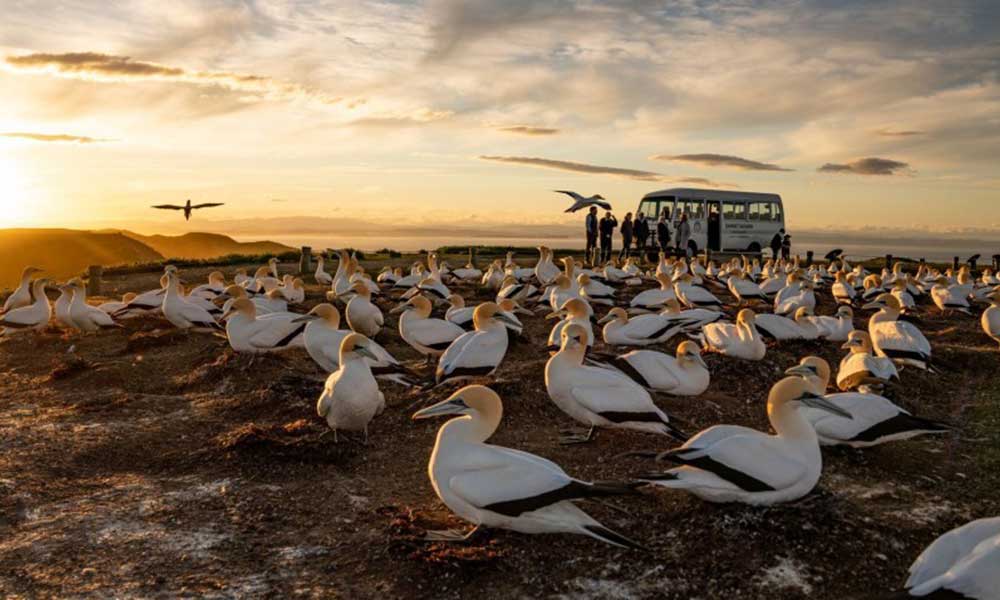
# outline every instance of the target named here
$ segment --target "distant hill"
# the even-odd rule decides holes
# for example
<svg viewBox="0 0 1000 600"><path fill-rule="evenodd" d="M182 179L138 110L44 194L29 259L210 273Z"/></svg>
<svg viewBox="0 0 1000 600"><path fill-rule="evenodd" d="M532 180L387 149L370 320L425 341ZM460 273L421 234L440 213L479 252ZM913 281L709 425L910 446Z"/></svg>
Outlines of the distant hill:
<svg viewBox="0 0 1000 600"><path fill-rule="evenodd" d="M166 258L206 259L235 254L278 254L294 249L285 245L269 241L249 242L238 242L227 236L219 234L195 232L177 236L152 235L147 236L128 231L122 231L121 233L148 246Z"/></svg>
<svg viewBox="0 0 1000 600"><path fill-rule="evenodd" d="M159 261L165 258L148 245L120 233L83 231L63 229L0 229L0 255L3 259L0 263L0 288L7 288L15 286L24 267L30 265L45 269L44 277L63 279L80 273L92 264L116 265Z"/></svg>
<svg viewBox="0 0 1000 600"><path fill-rule="evenodd" d="M24 267L30 265L44 269L46 277L62 280L81 273L90 265L113 266L161 261L169 258L206 259L233 254L261 254L286 252L292 248L273 242L238 242L224 235L207 233L191 233L175 237L158 235L146 236L127 231L90 231L63 229L0 229L0 289L10 288L16 285Z"/></svg>

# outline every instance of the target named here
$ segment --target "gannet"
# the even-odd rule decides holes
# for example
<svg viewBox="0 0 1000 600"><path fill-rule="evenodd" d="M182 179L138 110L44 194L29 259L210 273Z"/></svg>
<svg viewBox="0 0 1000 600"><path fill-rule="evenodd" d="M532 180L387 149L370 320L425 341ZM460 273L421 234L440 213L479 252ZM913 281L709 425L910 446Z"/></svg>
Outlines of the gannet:
<svg viewBox="0 0 1000 600"><path fill-rule="evenodd" d="M815 311L816 301L813 282L809 281L802 281L799 286L797 292L786 295L782 297L780 293L775 301L775 314L782 315L794 314L801 307L807 308L811 311ZM778 297L784 298L779 302Z"/></svg>
<svg viewBox="0 0 1000 600"><path fill-rule="evenodd" d="M946 278L940 276L930 290L930 295L934 303L944 316L949 311L960 312L967 315L972 315L970 308L971 308L967 298L969 294L963 294L966 288L960 285L949 285Z"/></svg>
<svg viewBox="0 0 1000 600"><path fill-rule="evenodd" d="M863 291L861 294L861 298L865 303L873 299L885 291L882 285L882 281L879 275L875 274L870 274L863 279Z"/></svg>
<svg viewBox="0 0 1000 600"><path fill-rule="evenodd" d="M368 425L375 416L382 413L385 407L384 397L366 359L377 360L376 355L369 347L373 342L361 334L351 333L344 337L339 348L338 368L328 376L324 389L317 402L317 412L319 416L325 418L337 441L338 430L355 431L363 431L365 443L368 437Z"/></svg>
<svg viewBox="0 0 1000 600"><path fill-rule="evenodd" d="M597 324L604 324L602 335L605 344L611 345L642 346L665 342L683 330L682 325L668 316L657 314L638 315L630 318L625 310L619 307L611 309L605 317L599 320Z"/></svg>
<svg viewBox="0 0 1000 600"><path fill-rule="evenodd" d="M730 292L737 300L739 306L755 301L767 301L767 297L756 283L746 278L742 271L736 271L727 278L727 286Z"/></svg>
<svg viewBox="0 0 1000 600"><path fill-rule="evenodd" d="M1000 562L1000 517L975 520L942 535L923 551L909 569L909 576L904 586L907 590L907 597L946 598L981 600L997 600L1000 587L1000 571L997 567Z"/></svg>
<svg viewBox="0 0 1000 600"><path fill-rule="evenodd" d="M191 290L189 296L200 296L205 298L211 300L222 294L226 287L225 278L223 273L219 271L212 271L208 277L208 283L197 286Z"/></svg>
<svg viewBox="0 0 1000 600"><path fill-rule="evenodd" d="M585 273L582 273L578 276L577 281L579 288L579 294L593 304L601 304L611 306L615 304L615 292L614 288L593 279Z"/></svg>
<svg viewBox="0 0 1000 600"><path fill-rule="evenodd" d="M845 341L854 329L853 320L853 311L849 306L843 305L838 307L837 311L834 316L809 316L808 320L816 326L820 333L820 337L832 341Z"/></svg>
<svg viewBox="0 0 1000 600"><path fill-rule="evenodd" d="M3 307L0 313L4 313L19 308L29 306L33 303L31 279L33 275L42 271L41 269L29 266L23 269L19 284L12 294L5 300Z"/></svg>
<svg viewBox="0 0 1000 600"><path fill-rule="evenodd" d="M628 494L635 488L635 484L591 483L569 477L557 464L536 455L485 443L496 430L502 418L502 402L495 392L483 386L473 385L460 389L447 399L414 414L413 419L457 415L440 428L428 467L428 473L434 490L442 502L459 517L476 526L466 536L455 532L428 532L428 539L443 541L465 540L480 527L495 527L529 534L548 533L568 533L584 535L621 547L640 548L636 543L604 527L576 506L573 500Z"/></svg>
<svg viewBox="0 0 1000 600"><path fill-rule="evenodd" d="M578 289L572 287L570 280L566 275L558 275L550 289L550 293L548 299L549 304L553 311L560 310L570 299L579 298ZM587 306L590 306L588 302Z"/></svg>
<svg viewBox="0 0 1000 600"><path fill-rule="evenodd" d="M496 296L495 301L499 302L505 299L509 299L518 302L524 302L531 301L537 298L541 291L533 285L529 283L521 283L515 276L507 276L501 283L500 289Z"/></svg>
<svg viewBox="0 0 1000 600"><path fill-rule="evenodd" d="M220 316L223 312L213 301L199 295L191 295L185 294L185 290L179 279L176 279L174 284L180 297L186 302L195 306L202 308L214 317Z"/></svg>
<svg viewBox="0 0 1000 600"><path fill-rule="evenodd" d="M704 345L706 349L729 356L750 360L762 360L766 353L766 347L755 325L756 317L755 313L749 309L743 309L738 313L736 324L722 323L710 323L703 326Z"/></svg>
<svg viewBox="0 0 1000 600"><path fill-rule="evenodd" d="M995 289L985 296L991 302L991 306L985 309L981 316L980 320L983 331L996 342L1000 343L1000 289Z"/></svg>
<svg viewBox="0 0 1000 600"><path fill-rule="evenodd" d="M855 389L863 385L871 386L876 385L880 386L899 380L898 372L892 360L886 357L874 356L870 337L867 332L855 330L850 333L846 342L842 345L842 349L848 349L849 353L840 361L837 377L837 387L843 391Z"/></svg>
<svg viewBox="0 0 1000 600"><path fill-rule="evenodd" d="M534 316L532 312L523 308L515 302L506 298L498 303L501 312L507 319L503 321L505 326L508 330L516 335L521 335L523 331L523 324L517 316L519 314Z"/></svg>
<svg viewBox="0 0 1000 600"><path fill-rule="evenodd" d="M892 441L903 440L927 434L944 434L952 429L946 424L914 416L878 394L850 392L825 395L830 378L830 366L822 358L811 356L802 359L799 364L785 371L786 375L798 375L809 383L813 392L823 396L829 402L851 415L850 418L807 407L799 407L800 411L815 429L821 445L845 445L857 448L869 447Z"/></svg>
<svg viewBox="0 0 1000 600"><path fill-rule="evenodd" d="M56 322L66 329L77 329L70 316L70 307L73 295L73 289L72 282L75 280L71 280L64 285L56 286L60 293L53 307L53 311Z"/></svg>
<svg viewBox="0 0 1000 600"><path fill-rule="evenodd" d="M656 279L660 285L660 287L645 290L635 295L630 302L630 309L656 311L661 310L666 307L667 300L676 299L672 282L670 278L663 274L656 274Z"/></svg>
<svg viewBox="0 0 1000 600"><path fill-rule="evenodd" d="M250 297L244 289L236 284L233 284L226 287L223 293L218 296L216 300L224 300L222 311L224 313L228 312L235 300L241 298L247 298L255 305L257 314L261 316L269 314L287 312L287 302L280 295L280 293L273 291L267 295L261 295Z"/></svg>
<svg viewBox="0 0 1000 600"><path fill-rule="evenodd" d="M0 336L17 331L43 330L48 324L52 316L52 308L45 294L45 290L48 280L44 278L33 280L31 292L34 301L26 306L21 306L10 310L0 315Z"/></svg>
<svg viewBox="0 0 1000 600"><path fill-rule="evenodd" d="M426 277L415 286L402 295L402 298L407 299L415 296L419 294L423 294L435 303L445 302L451 294L450 290L441 282L431 277Z"/></svg>
<svg viewBox="0 0 1000 600"><path fill-rule="evenodd" d="M682 310L680 304L674 297L666 301L665 307L660 313L661 316L675 321L681 325L683 331L688 332L693 332L698 330L708 323L713 323L723 319L725 315L719 311L707 309L692 309Z"/></svg>
<svg viewBox="0 0 1000 600"><path fill-rule="evenodd" d="M773 386L768 394L767 415L776 435L771 435L742 426L717 425L700 432L677 449L658 454L657 460L666 460L681 465L666 472L646 474L640 477L658 486L684 490L710 502L740 502L753 505L769 505L797 500L810 492L818 482L822 469L822 459L816 432L798 410L800 406L812 407L846 417L850 415L812 391L806 381L798 377L786 377Z"/></svg>
<svg viewBox="0 0 1000 600"><path fill-rule="evenodd" d="M888 357L898 364L914 366L921 369L928 369L931 361L931 347L926 338L912 322L900 321L901 307L896 297L890 294L882 294L872 302L863 306L866 310L881 309L869 319L868 329L876 355Z"/></svg>
<svg viewBox="0 0 1000 600"><path fill-rule="evenodd" d="M377 283L383 283L391 285L395 283L403 275L399 268L394 269L389 266L384 266L376 278Z"/></svg>
<svg viewBox="0 0 1000 600"><path fill-rule="evenodd" d="M235 300L223 318L226 322L226 335L233 350L240 353L262 353L285 350L292 347L305 347L303 332L307 324L297 321L298 315L288 313L280 315L269 315L265 318L257 318L255 305L248 298L240 298Z"/></svg>
<svg viewBox="0 0 1000 600"><path fill-rule="evenodd" d="M565 328L572 324L578 325L584 329L587 348L593 345L595 338L591 322L592 308L581 298L571 298L562 305L561 309L546 316L546 319L561 319L553 327L548 338L547 347L550 351L559 349L561 345L562 333Z"/></svg>
<svg viewBox="0 0 1000 600"><path fill-rule="evenodd" d="M897 299L902 311L910 311L916 309L916 302L912 294L909 290L907 279L903 278L896 281L893 285L890 293ZM875 298L879 297L876 294Z"/></svg>
<svg viewBox="0 0 1000 600"><path fill-rule="evenodd" d="M445 319L467 330L471 328L473 324L473 314L476 306L466 306L464 298L458 294L453 294L446 299L450 307L446 310Z"/></svg>
<svg viewBox="0 0 1000 600"><path fill-rule="evenodd" d="M244 287L248 284L251 280L245 268L238 268L234 276L234 284Z"/></svg>
<svg viewBox="0 0 1000 600"><path fill-rule="evenodd" d="M350 257L345 250L337 250L338 260L337 268L332 278L331 286L331 290L328 296L336 297L344 294L349 290L350 284L349 278L352 273L353 267Z"/></svg>
<svg viewBox="0 0 1000 600"><path fill-rule="evenodd" d="M356 283L361 283L366 286L372 295L377 295L381 293L381 290L378 284L372 280L361 266L358 266L355 270L354 274L349 278L349 281L352 285Z"/></svg>
<svg viewBox="0 0 1000 600"><path fill-rule="evenodd" d="M589 197L585 197L575 192L567 190L553 190L557 193L567 194L575 202L563 212L572 213L589 206L597 206L605 210L612 210L612 206L600 194L596 194Z"/></svg>
<svg viewBox="0 0 1000 600"><path fill-rule="evenodd" d="M270 266L261 266L256 271L253 277L246 282L244 286L248 293L257 294L262 294L276 289L281 284L280 280L270 275Z"/></svg>
<svg viewBox="0 0 1000 600"><path fill-rule="evenodd" d="M141 315L161 310L163 299L165 293L168 279L165 273L160 279L160 288L146 291L138 294L123 307L111 315L117 319L122 319L128 317ZM57 320L60 320L60 308L59 303L63 298L57 300L56 310Z"/></svg>
<svg viewBox="0 0 1000 600"><path fill-rule="evenodd" d="M463 267L455 269L451 272L452 276L462 281L475 281L481 279L483 275L482 270L478 269L470 262Z"/></svg>
<svg viewBox="0 0 1000 600"><path fill-rule="evenodd" d="M451 343L440 357L435 376L438 385L446 380L493 374L502 361L507 351L508 343L507 325L517 325L503 313L497 304L487 301L477 306L473 314L474 330L470 332L465 332Z"/></svg>
<svg viewBox="0 0 1000 600"><path fill-rule="evenodd" d="M422 295L416 295L390 312L394 314L403 313L399 319L399 328L400 336L412 347L429 360L434 356L442 354L452 342L465 332L461 327L443 319L430 318L432 307L431 302Z"/></svg>
<svg viewBox="0 0 1000 600"><path fill-rule="evenodd" d="M121 327L111 316L94 306L89 305L86 300L86 289L81 281L77 280L71 283L73 294L69 307L69 317L75 327L86 333L93 333L101 329L116 328Z"/></svg>
<svg viewBox="0 0 1000 600"><path fill-rule="evenodd" d="M646 389L621 372L603 367L583 364L587 346L585 329L573 323L562 330L561 337L561 349L548 360L545 371L546 388L552 401L568 415L591 428L585 436L571 436L562 438L564 443L586 442L592 438L595 427L622 428L673 436L677 439L685 439L684 435L670 424L669 416L655 405Z"/></svg>
<svg viewBox="0 0 1000 600"><path fill-rule="evenodd" d="M277 290L286 301L290 304L298 304L304 302L305 298L305 291L303 279L298 278L294 278L290 275L286 275L281 285Z"/></svg>
<svg viewBox="0 0 1000 600"><path fill-rule="evenodd" d="M708 368L701 355L700 347L690 341L685 341L678 345L675 356L652 350L636 350L614 358L609 364L621 371L646 388L678 396L698 396L706 390L710 382L710 374Z"/></svg>
<svg viewBox="0 0 1000 600"><path fill-rule="evenodd" d="M160 209L179 210L183 212L186 221L189 220L193 210L205 208L222 206L225 203L203 203L192 205L191 200L187 199L185 205L174 205L170 204L154 205L151 208Z"/></svg>
<svg viewBox="0 0 1000 600"><path fill-rule="evenodd" d="M835 277L835 281L831 287L831 293L836 301L841 304L852 304L856 297L857 293L854 287L847 282L844 271L838 271Z"/></svg>
<svg viewBox="0 0 1000 600"><path fill-rule="evenodd" d="M692 284L692 275L688 274L683 276L675 284L675 293L677 298L686 306L690 308L716 308L721 310L723 305L719 299L706 289Z"/></svg>
<svg viewBox="0 0 1000 600"><path fill-rule="evenodd" d="M821 338L824 332L813 320L814 316L811 309L804 307L800 307L795 311L794 320L797 325L801 328L804 334L804 339L809 340L815 340Z"/></svg>
<svg viewBox="0 0 1000 600"><path fill-rule="evenodd" d="M489 265L481 280L481 284L485 287L492 290L498 290L502 282L505 275L502 265L497 261L495 261Z"/></svg>
<svg viewBox="0 0 1000 600"><path fill-rule="evenodd" d="M540 257L535 267L534 272L537 281L543 286L548 286L560 275L561 271L553 262L554 254L547 246L540 246L538 249Z"/></svg>
<svg viewBox="0 0 1000 600"><path fill-rule="evenodd" d="M787 317L775 314L765 314L756 314L755 319L756 329L764 336L778 341L808 339L809 334L801 327L797 321ZM813 339L815 339L815 327L813 327Z"/></svg>
<svg viewBox="0 0 1000 600"><path fill-rule="evenodd" d="M203 330L208 329L221 330L222 328L205 308L192 304L181 297L178 289L179 283L176 272L169 272L167 276L167 283L166 290L163 296L162 310L165 318L177 327L184 330L197 329Z"/></svg>
<svg viewBox="0 0 1000 600"><path fill-rule="evenodd" d="M126 307L130 302L136 298L137 294L133 292L128 292L123 295L121 301L108 301L98 305L98 309L102 310L110 315Z"/></svg>
<svg viewBox="0 0 1000 600"><path fill-rule="evenodd" d="M348 324L352 330L373 339L380 333L384 323L384 318L380 309L371 302L371 293L367 286L360 282L352 284L354 295L347 304L345 311Z"/></svg>
<svg viewBox="0 0 1000 600"><path fill-rule="evenodd" d="M333 278L330 274L325 271L325 259L322 253L317 256L317 266L314 274L314 278L317 283L322 286L328 286L332 284Z"/></svg>

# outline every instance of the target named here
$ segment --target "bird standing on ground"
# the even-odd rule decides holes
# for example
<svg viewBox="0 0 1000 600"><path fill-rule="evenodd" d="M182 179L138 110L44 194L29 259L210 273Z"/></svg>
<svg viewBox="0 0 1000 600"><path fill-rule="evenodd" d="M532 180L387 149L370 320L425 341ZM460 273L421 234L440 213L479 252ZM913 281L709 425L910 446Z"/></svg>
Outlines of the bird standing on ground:
<svg viewBox="0 0 1000 600"><path fill-rule="evenodd" d="M13 309L0 315L0 336L4 335L13 331L27 331L31 330L40 331L46 327L52 315L52 308L45 294L45 288L48 282L45 278L40 278L33 281L31 292L34 300L31 304Z"/></svg>
<svg viewBox="0 0 1000 600"><path fill-rule="evenodd" d="M401 338L430 361L432 357L442 354L451 344L454 340L466 332L461 327L443 319L431 318L432 305L428 299L418 294L392 310L391 314L403 313L399 319L399 330Z"/></svg>
<svg viewBox="0 0 1000 600"><path fill-rule="evenodd" d="M376 359L376 355L367 347L371 341L359 333L351 333L344 338L339 349L339 368L328 376L323 392L317 402L317 412L319 416L325 418L337 441L338 430L364 431L364 442L368 437L368 425L375 416L385 409L385 399L369 366L365 359Z"/></svg>
<svg viewBox="0 0 1000 600"><path fill-rule="evenodd" d="M183 330L221 330L222 326L218 324L213 316L205 308L193 304L185 300L179 292L179 280L175 271L170 271L166 274L167 284L162 303L162 311L167 320L177 327Z"/></svg>
<svg viewBox="0 0 1000 600"><path fill-rule="evenodd" d="M489 388L475 385L463 388L444 401L414 413L413 420L444 416L456 416L439 429L428 467L428 471L434 490L443 503L459 517L475 526L467 535L452 531L428 532L428 539L439 541L463 541L481 527L501 528L529 534L566 533L586 535L619 547L639 548L638 544L604 527L574 504L575 500L633 493L636 484L590 483L570 477L556 464L539 456L485 443L501 423L503 408L499 396Z"/></svg>
<svg viewBox="0 0 1000 600"><path fill-rule="evenodd" d="M384 322L382 311L371 301L371 293L369 289L364 283L359 281L352 284L351 289L355 294L347 304L345 311L348 324L353 331L360 333L370 338L374 338L381 332Z"/></svg>
<svg viewBox="0 0 1000 600"><path fill-rule="evenodd" d="M42 271L38 268L29 266L23 269L19 284L12 294L5 300L3 307L0 313L5 313L11 310L31 305L33 300L32 295L32 289L31 276Z"/></svg>
<svg viewBox="0 0 1000 600"><path fill-rule="evenodd" d="M507 326L518 324L503 313L497 303L485 302L476 307L473 314L474 331L464 333L453 341L441 356L437 368L435 378L438 385L446 380L492 374L498 367L506 354L508 343Z"/></svg>
<svg viewBox="0 0 1000 600"><path fill-rule="evenodd" d="M192 212L197 209L221 206L225 203L201 203L193 206L189 198L184 205L174 205L170 204L154 205L152 207L157 209L172 210L179 210L183 211L186 222L190 219Z"/></svg>

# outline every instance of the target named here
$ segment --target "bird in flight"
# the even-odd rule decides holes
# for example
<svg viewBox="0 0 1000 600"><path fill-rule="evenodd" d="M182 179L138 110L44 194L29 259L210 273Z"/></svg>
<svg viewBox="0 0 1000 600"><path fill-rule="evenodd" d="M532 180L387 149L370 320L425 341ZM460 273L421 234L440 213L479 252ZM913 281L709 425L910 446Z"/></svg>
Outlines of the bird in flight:
<svg viewBox="0 0 1000 600"><path fill-rule="evenodd" d="M555 192L565 194L571 197L575 202L567 209L564 212L570 213L575 212L583 208L595 205L607 210L612 210L611 205L601 195L597 194L590 197L586 198L575 192L564 190L554 190Z"/></svg>
<svg viewBox="0 0 1000 600"><path fill-rule="evenodd" d="M195 205L192 205L189 198L183 206L169 204L157 205L152 206L152 208L170 210L180 210L184 211L185 220L189 220L193 210L203 208L221 206L225 203L203 203Z"/></svg>

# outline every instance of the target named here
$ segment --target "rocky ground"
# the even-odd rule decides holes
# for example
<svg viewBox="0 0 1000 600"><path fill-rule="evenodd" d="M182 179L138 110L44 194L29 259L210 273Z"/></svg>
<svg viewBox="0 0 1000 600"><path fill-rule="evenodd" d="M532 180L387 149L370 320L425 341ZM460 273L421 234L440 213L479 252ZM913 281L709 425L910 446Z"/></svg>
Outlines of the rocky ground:
<svg viewBox="0 0 1000 600"><path fill-rule="evenodd" d="M945 367L939 375L906 369L897 402L917 414L954 423L955 433L864 450L826 449L820 486L802 502L767 508L708 504L683 493L647 490L635 497L582 505L605 524L649 546L650 553L622 550L578 536L529 536L499 531L482 532L462 546L422 542L425 529L464 528L434 496L425 468L439 422L410 421L413 406L446 398L457 384L422 393L383 383L389 407L372 425L369 445L334 440L314 411L324 376L302 350L256 358L233 354L223 338L175 332L159 318L126 321L126 328L83 338L54 330L0 340L0 596L11 598L62 597L188 597L613 598L875 598L900 587L909 564L934 537L971 519L1000 514L1000 353L971 317L940 317L928 311L921 326ZM641 460L613 458L624 451L671 447L669 438L605 430L590 445L559 446L557 430L574 425L546 396L543 378L548 323L539 317L526 320L527 340L513 345L495 379L486 380L505 400L505 418L492 442L543 455L584 479L624 479L651 466ZM835 364L842 352L835 343L800 342L770 345L766 359L756 364L708 355L713 380L709 391L699 398L656 398L690 432L722 422L766 429L766 391L801 355L818 354ZM158 273L110 278L106 285L114 294L153 287ZM416 353L400 341L393 317L379 340L401 360L419 362ZM184 272L187 281L200 282L209 268ZM312 285L307 307L321 300L322 289ZM470 299L489 296L470 287L461 291ZM820 312L830 314L834 308L825 297Z"/></svg>

